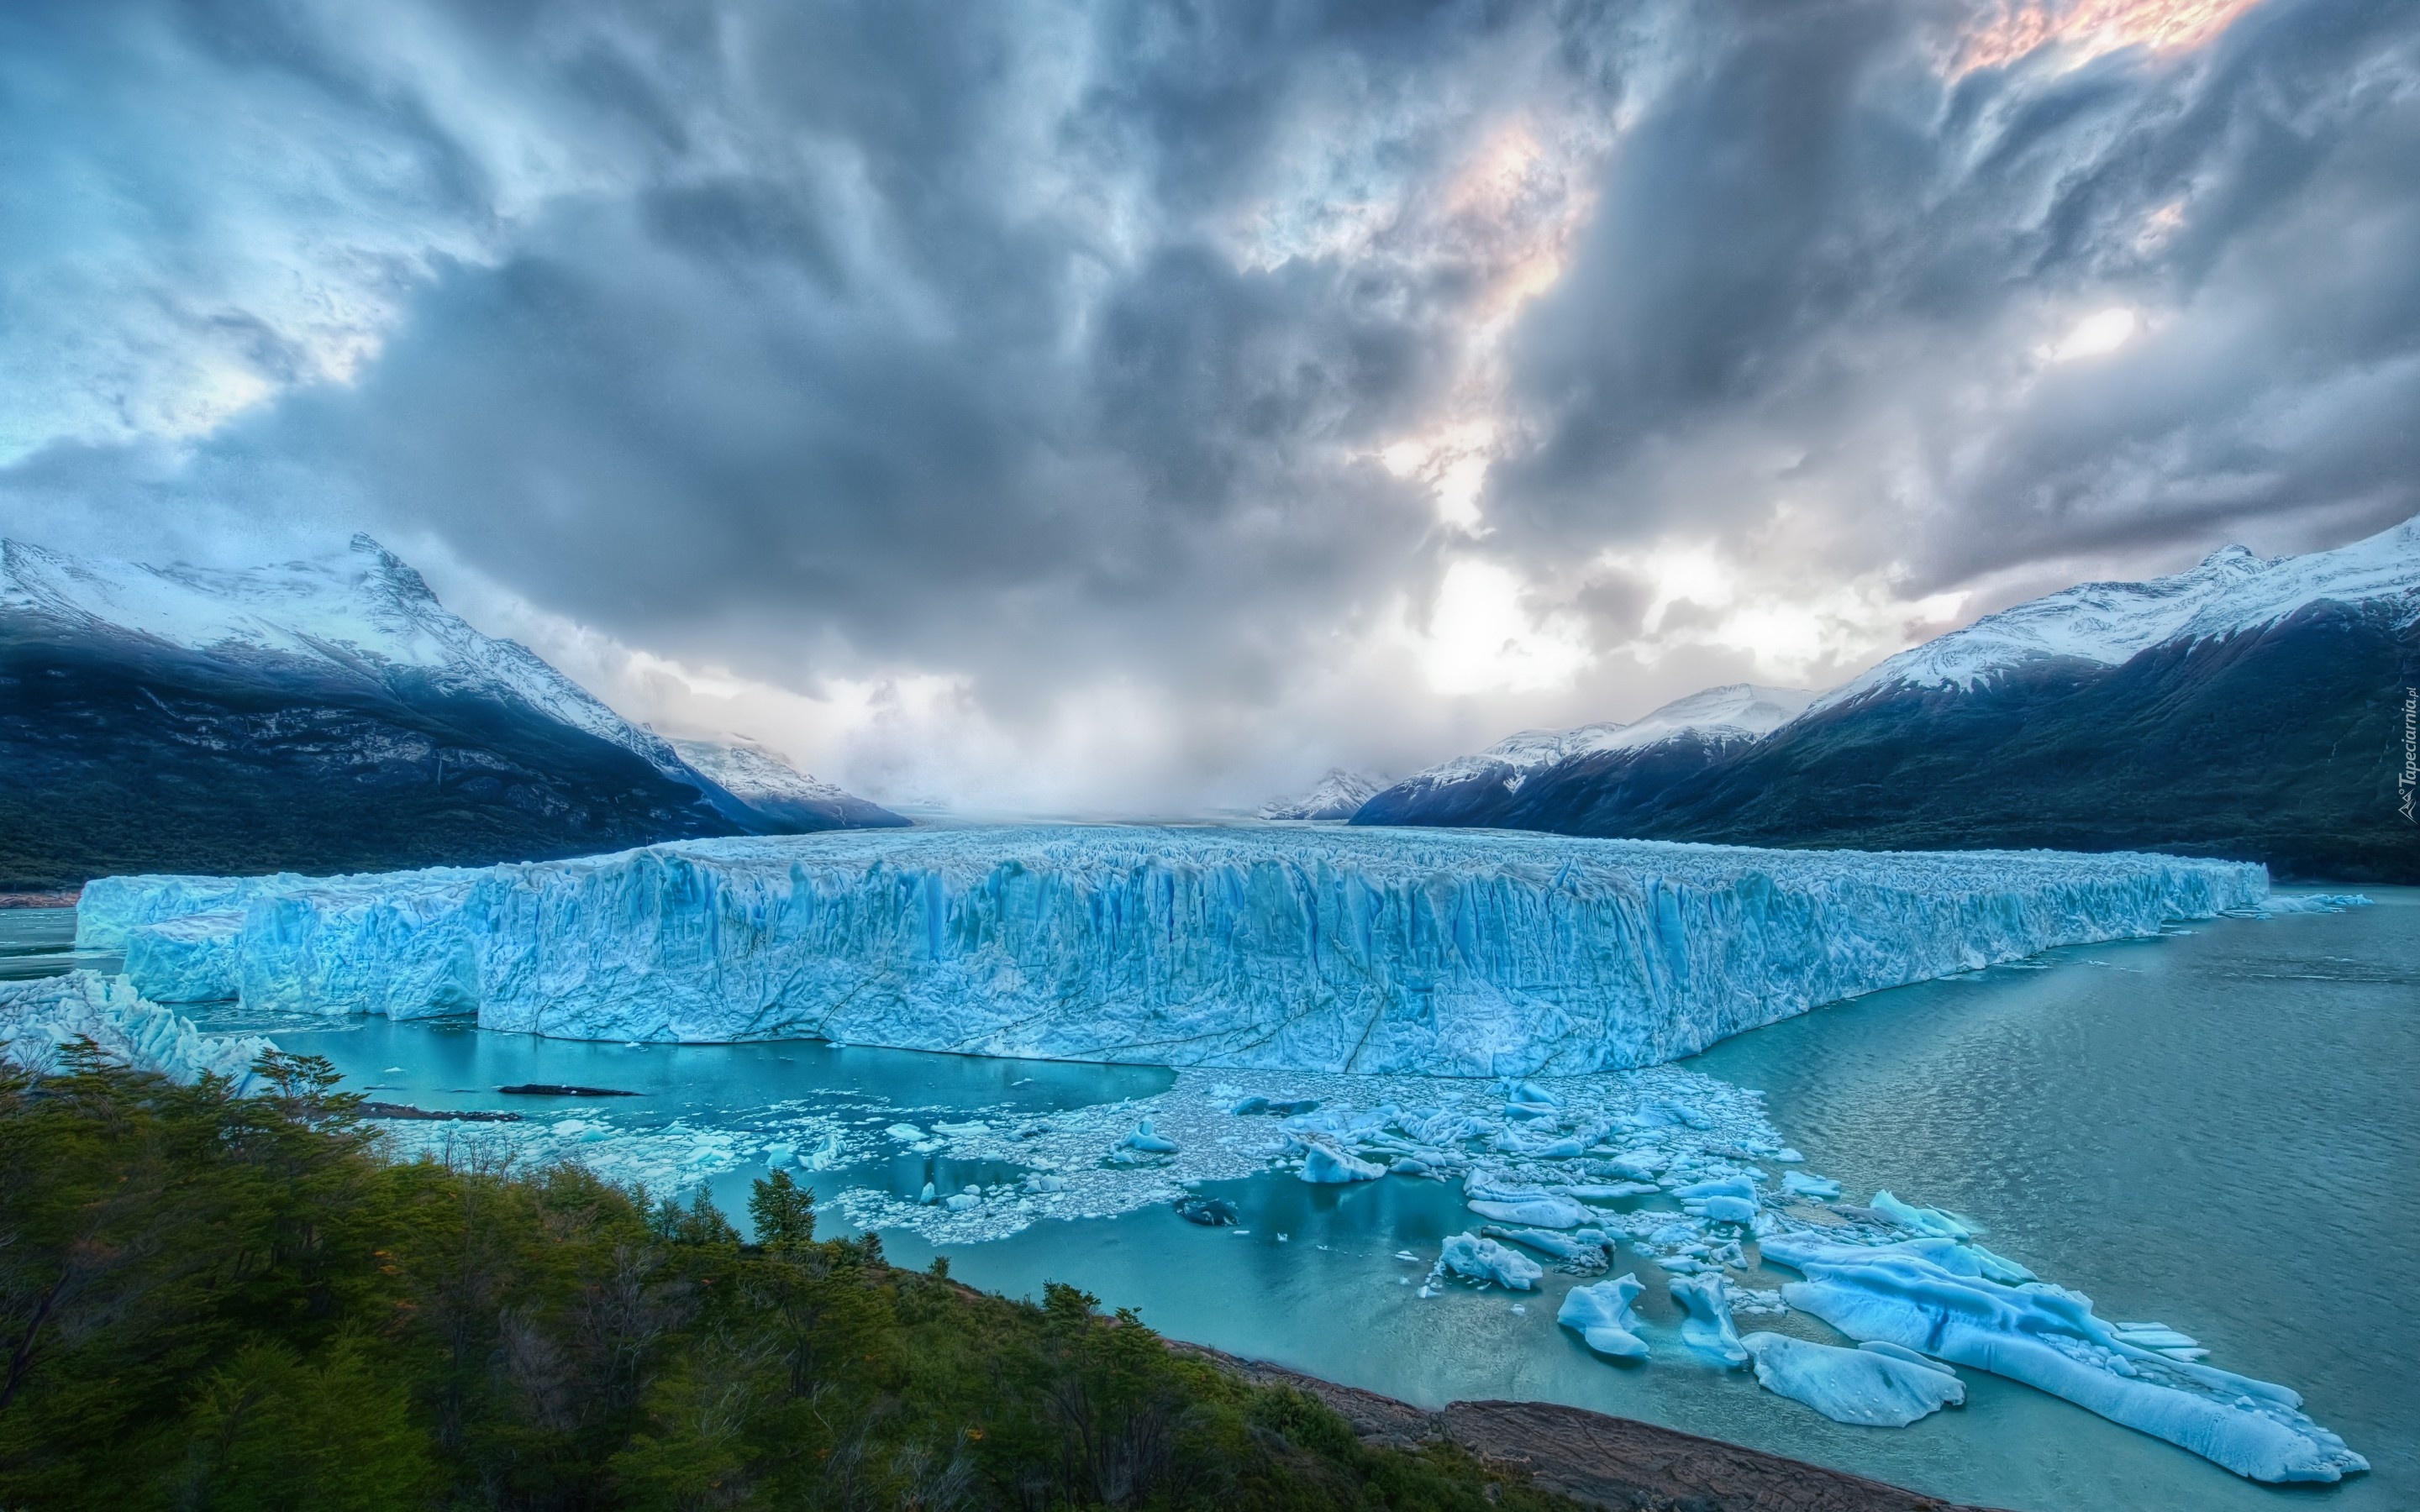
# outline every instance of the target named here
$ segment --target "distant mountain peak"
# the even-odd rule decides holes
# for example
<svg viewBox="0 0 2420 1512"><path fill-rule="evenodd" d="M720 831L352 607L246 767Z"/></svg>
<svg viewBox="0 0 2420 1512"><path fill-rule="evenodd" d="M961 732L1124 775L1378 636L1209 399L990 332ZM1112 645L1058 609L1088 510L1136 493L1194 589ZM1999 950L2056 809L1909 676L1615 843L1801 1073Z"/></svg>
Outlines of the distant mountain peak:
<svg viewBox="0 0 2420 1512"><path fill-rule="evenodd" d="M1517 733L1481 750L1423 769L1396 786L1441 788L1481 779L1497 779L1508 793L1516 792L1535 772L1595 752L1640 749L1688 734L1726 739L1757 738L1772 732L1806 709L1816 696L1812 691L1738 683L1707 688L1664 704L1633 722L1599 721L1565 730L1532 730Z"/></svg>
<svg viewBox="0 0 2420 1512"><path fill-rule="evenodd" d="M906 818L803 771L770 748L740 735L715 739L675 739L670 743L683 760L757 812L791 824L885 827L909 825Z"/></svg>
<svg viewBox="0 0 2420 1512"><path fill-rule="evenodd" d="M1383 780L1362 772L1331 767L1307 791L1293 797L1270 801L1259 810L1256 816L1264 820L1347 820L1373 795L1386 785Z"/></svg>
<svg viewBox="0 0 2420 1512"><path fill-rule="evenodd" d="M1815 707L1829 708L1893 687L1973 689L1983 681L2033 662L2062 656L2116 666L2156 645L2223 638L2274 623L2322 598L2347 602L2400 601L2399 623L2420 619L2420 516L2338 549L2267 559L2239 545L2222 547L2184 572L2138 581L2087 582L1993 613L1894 656L1820 699Z"/></svg>

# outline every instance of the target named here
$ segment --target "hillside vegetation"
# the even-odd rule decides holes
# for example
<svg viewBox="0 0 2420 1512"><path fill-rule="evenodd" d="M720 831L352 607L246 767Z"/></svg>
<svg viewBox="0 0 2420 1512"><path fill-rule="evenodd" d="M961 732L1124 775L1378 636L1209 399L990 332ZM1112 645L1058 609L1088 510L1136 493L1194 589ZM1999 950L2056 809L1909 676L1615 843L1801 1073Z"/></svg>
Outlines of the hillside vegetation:
<svg viewBox="0 0 2420 1512"><path fill-rule="evenodd" d="M106 1066L86 1047L53 1078L0 1077L0 1507L214 1509L904 1507L1540 1508L1573 1505L1503 1476L1446 1443L1417 1451L1364 1447L1341 1417L1300 1391L1251 1385L1204 1361L1174 1353L1128 1312L1104 1319L1090 1295L1053 1285L1038 1307L886 1265L876 1238L816 1240L811 1195L780 1174L755 1183L751 1243L704 1198L651 1200L569 1165L524 1172L465 1161L391 1163L324 1061L272 1056L261 1064L262 1095L238 1096L221 1081L187 1087Z"/></svg>

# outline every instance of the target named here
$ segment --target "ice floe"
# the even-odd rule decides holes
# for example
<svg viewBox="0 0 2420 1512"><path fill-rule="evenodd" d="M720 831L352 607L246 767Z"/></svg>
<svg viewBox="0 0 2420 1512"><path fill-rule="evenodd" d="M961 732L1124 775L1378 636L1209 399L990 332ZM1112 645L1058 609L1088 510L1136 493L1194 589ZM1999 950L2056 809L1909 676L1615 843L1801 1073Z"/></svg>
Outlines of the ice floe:
<svg viewBox="0 0 2420 1512"><path fill-rule="evenodd" d="M1728 1282L1719 1274L1675 1276L1670 1283L1671 1295L1687 1309L1682 1327L1683 1341L1690 1348L1732 1368L1747 1364L1748 1356L1731 1319Z"/></svg>
<svg viewBox="0 0 2420 1512"><path fill-rule="evenodd" d="M1472 1232L1448 1237L1430 1277L1432 1286L1450 1277L1499 1285L1509 1289L1532 1290L1544 1274L1543 1268L1525 1256L1495 1241Z"/></svg>
<svg viewBox="0 0 2420 1512"><path fill-rule="evenodd" d="M2093 1314L2090 1299L2057 1286L2035 1281L2011 1285L1952 1270L1941 1260L1892 1245L1866 1256L1846 1245L1792 1247L1768 1240L1765 1257L1801 1270L1807 1279L1783 1288L1788 1303L1860 1341L1879 1341L2013 1379L2195 1452L2251 1479L2271 1482L2331 1482L2368 1467L2364 1458L2301 1412L2301 1397L2288 1389L2140 1347Z"/></svg>
<svg viewBox="0 0 2420 1512"><path fill-rule="evenodd" d="M1964 1388L1953 1372L1911 1351L1840 1348L1769 1332L1747 1334L1741 1341L1751 1359L1758 1381L1768 1390L1802 1402L1834 1421L1863 1426L1905 1427L1948 1405L1963 1405Z"/></svg>
<svg viewBox="0 0 2420 1512"><path fill-rule="evenodd" d="M1616 1279L1591 1285L1575 1286L1567 1292L1556 1318L1560 1326L1578 1332L1589 1348L1602 1355L1618 1360L1643 1361L1649 1357L1649 1348L1639 1336L1640 1324L1631 1305L1644 1288L1635 1273L1627 1273Z"/></svg>

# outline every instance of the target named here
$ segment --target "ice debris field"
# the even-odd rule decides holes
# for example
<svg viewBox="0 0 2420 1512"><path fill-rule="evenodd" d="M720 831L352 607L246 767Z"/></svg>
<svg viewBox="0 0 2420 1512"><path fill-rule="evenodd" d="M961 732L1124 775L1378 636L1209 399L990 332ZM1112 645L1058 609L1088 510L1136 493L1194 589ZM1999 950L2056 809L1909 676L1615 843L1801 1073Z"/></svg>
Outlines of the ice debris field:
<svg viewBox="0 0 2420 1512"><path fill-rule="evenodd" d="M1965 1402L1961 1368L2020 1381L2261 1481L2333 1481L2367 1465L2285 1388L2212 1367L2193 1337L2160 1322L2101 1319L2090 1302L1985 1246L1973 1221L1880 1192L1856 1204L1784 1144L1756 1093L1667 1063L1730 1034L1850 996L2088 942L2155 935L2180 918L2335 910L2359 898L2272 899L2260 868L2142 855L1788 853L1474 833L1039 826L691 842L575 861L331 879L124 877L89 886L78 912L81 948L125 952L127 975L0 984L0 1057L42 1074L79 1036L116 1057L179 1078L240 1074L268 1041L206 1035L165 1004L235 1001L262 1013L475 1016L484 1028L636 1041L821 1038L844 1043L1181 1067L1157 1095L1036 1114L1005 1106L933 1116L860 1094L777 1103L706 1128L583 1108L504 1123L396 1122L391 1154L580 1161L610 1179L675 1193L712 1178L787 1166L843 1178L826 1208L861 1228L912 1230L939 1244L998 1239L1043 1220L1112 1216L1161 1203L1215 1230L1238 1213L1201 1187L1233 1179L1450 1183L1470 1216L1418 1277L1418 1306L1451 1307L1478 1293L1535 1298L1608 1369L1718 1368L1843 1423L1897 1428ZM902 1193L882 1176L903 1156L987 1179Z"/></svg>
<svg viewBox="0 0 2420 1512"><path fill-rule="evenodd" d="M160 1003L240 1000L248 1009L407 1018L473 1013L481 1027L575 1039L690 1042L802 1038L903 1049L1158 1065L1469 1076L1569 1074L1666 1063L1741 1031L1865 993L2019 959L2054 947L2155 934L2164 922L2259 907L2269 887L2259 866L2133 854L1795 852L1479 832L1037 825L690 841L575 860L329 878L124 877L91 883L78 906L78 947L123 952L135 990Z"/></svg>
<svg viewBox="0 0 2420 1512"><path fill-rule="evenodd" d="M611 1112L566 1114L512 1124L398 1123L387 1136L394 1157L579 1160L610 1179L673 1193L731 1170L881 1168L892 1155L940 1156L998 1174L991 1181L903 1196L876 1185L848 1185L830 1206L861 1228L911 1229L939 1243L997 1239L1047 1218L1103 1217L1172 1201L1179 1215L1214 1228L1237 1222L1233 1207L1196 1190L1209 1181L1256 1176L1326 1183L1404 1180L1452 1183L1472 1220L1443 1242L1417 1293L1423 1305L1451 1306L1475 1291L1544 1296L1549 1273L1572 1277L1556 1318L1612 1369L1670 1368L1673 1360L1751 1375L1761 1386L1842 1423L1894 1428L1965 1401L1962 1366L2019 1381L2263 1482L2328 1482L2368 1468L2363 1458L2305 1414L2294 1391L2205 1365L2208 1350L2165 1322L2103 1320L2090 1303L1984 1245L1971 1221L1878 1192L1863 1205L1838 1201L1839 1184L1809 1171L1766 1119L1761 1094L1675 1066L1577 1076L1455 1080L1293 1072L1182 1072L1161 1094L1036 1115L998 1108L918 1123L866 1099L776 1104L737 1128L631 1127ZM267 1042L204 1036L180 1016L88 971L43 981L0 984L0 1055L37 1072L54 1064L59 1045L87 1034L116 1057L186 1080L247 1063Z"/></svg>

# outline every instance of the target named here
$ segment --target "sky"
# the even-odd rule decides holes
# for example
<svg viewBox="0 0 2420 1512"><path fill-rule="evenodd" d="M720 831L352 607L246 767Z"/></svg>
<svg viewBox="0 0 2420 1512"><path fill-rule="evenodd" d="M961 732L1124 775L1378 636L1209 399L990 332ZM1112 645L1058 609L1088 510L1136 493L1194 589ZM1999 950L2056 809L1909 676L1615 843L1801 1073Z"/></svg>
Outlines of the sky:
<svg viewBox="0 0 2420 1512"><path fill-rule="evenodd" d="M520 639L624 711L675 734L743 733L879 800L997 813L1176 813L1253 804L1340 764L1395 777L1522 729L1624 718L1724 681L1822 687L1976 615L2081 580L2171 572L2232 541L2273 555L2340 545L2420 511L2420 8L2402 0L1833 0L1586 3L589 0L253 0L247 4L17 0L0 9L0 533L74 552L233 565L329 550L367 530L483 629Z"/></svg>

